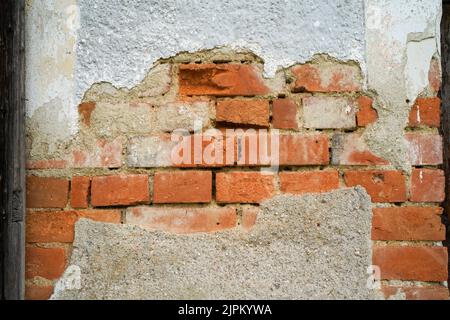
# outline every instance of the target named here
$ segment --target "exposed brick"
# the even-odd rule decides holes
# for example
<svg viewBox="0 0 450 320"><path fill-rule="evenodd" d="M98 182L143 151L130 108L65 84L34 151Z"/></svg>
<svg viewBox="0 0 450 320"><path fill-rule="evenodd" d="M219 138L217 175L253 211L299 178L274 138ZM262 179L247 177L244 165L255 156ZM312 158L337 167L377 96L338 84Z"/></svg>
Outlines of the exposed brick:
<svg viewBox="0 0 450 320"><path fill-rule="evenodd" d="M394 280L438 281L446 281L448 276L447 271L447 265L448 261L447 248L443 247L426 247L390 246L373 247L373 264L380 267L381 279Z"/></svg>
<svg viewBox="0 0 450 320"><path fill-rule="evenodd" d="M368 125L377 121L378 117L377 110L372 107L373 103L373 101L370 97L364 96L360 96L357 100L359 108L358 112L356 113L357 125L360 127L364 127Z"/></svg>
<svg viewBox="0 0 450 320"><path fill-rule="evenodd" d="M172 132L175 130L183 129L192 132L199 129L193 127L196 121L201 124L203 128L209 127L211 122L209 118L213 118L212 104L209 100L200 100L198 97L193 99L185 99L182 101L172 102L159 106L154 106L151 110L151 129L166 132Z"/></svg>
<svg viewBox="0 0 450 320"><path fill-rule="evenodd" d="M83 102L85 103L81 103L78 107L78 111L80 115L81 120L83 124L89 127L90 126L91 116L92 113L95 108L96 105L95 102Z"/></svg>
<svg viewBox="0 0 450 320"><path fill-rule="evenodd" d="M331 97L311 96L302 98L303 106L303 111L304 125L306 128L329 129L347 129L356 127L356 107L353 99L342 97Z"/></svg>
<svg viewBox="0 0 450 320"><path fill-rule="evenodd" d="M39 211L27 213L26 234L26 241L29 243L49 243L53 242L70 243L74 241L74 225L79 218L85 218L97 221L112 223L120 223L121 219L121 212L118 210L86 210L84 211L69 211L47 212Z"/></svg>
<svg viewBox="0 0 450 320"><path fill-rule="evenodd" d="M51 280L58 279L63 273L65 269L66 263L66 253L64 248L54 247L50 248L32 247L26 247L26 255L25 259L26 263L26 278L32 278L37 276L45 278Z"/></svg>
<svg viewBox="0 0 450 320"><path fill-rule="evenodd" d="M243 230L248 232L253 228L256 223L258 214L259 214L260 210L258 207L248 206L243 206L242 211L241 221L240 225Z"/></svg>
<svg viewBox="0 0 450 320"><path fill-rule="evenodd" d="M443 170L427 169L412 169L411 180L410 200L413 202L443 202L445 199L445 178Z"/></svg>
<svg viewBox="0 0 450 320"><path fill-rule="evenodd" d="M327 192L328 191L339 188L339 174L337 170L331 170L329 171L313 171L291 172L282 172L279 174L280 180L280 184L281 191L294 194L313 193Z"/></svg>
<svg viewBox="0 0 450 320"><path fill-rule="evenodd" d="M360 133L351 133L349 134L335 134L332 139L332 164L339 165L385 165L390 163L388 161L374 154L369 148Z"/></svg>
<svg viewBox="0 0 450 320"><path fill-rule="evenodd" d="M52 294L54 289L52 285L42 285L30 284L26 284L25 291L25 299L28 300L48 300Z"/></svg>
<svg viewBox="0 0 450 320"><path fill-rule="evenodd" d="M329 149L329 141L328 136L321 134L315 135L279 135L279 161L280 165L321 165L328 164L330 160Z"/></svg>
<svg viewBox="0 0 450 320"><path fill-rule="evenodd" d="M97 167L104 168L117 168L121 167L122 163L122 150L123 148L119 138L112 141L98 140L95 144L90 150L84 149L74 149L72 152L72 157L71 162L73 167L78 168L85 168L83 167L93 168Z"/></svg>
<svg viewBox="0 0 450 320"><path fill-rule="evenodd" d="M449 292L447 287L441 286L434 286L416 287L418 286L410 287L388 286L383 286L382 291L386 299L388 299L394 296L399 293L405 295L405 300L449 300Z"/></svg>
<svg viewBox="0 0 450 320"><path fill-rule="evenodd" d="M442 137L438 134L428 134L410 133L406 133L405 137L409 144L409 150L410 160L412 165L438 165L443 163Z"/></svg>
<svg viewBox="0 0 450 320"><path fill-rule="evenodd" d="M441 64L440 59L436 58L432 58L432 59L430 63L429 75L428 73L429 86L432 92L432 93L436 94L439 92L441 85L442 78L441 73Z"/></svg>
<svg viewBox="0 0 450 320"><path fill-rule="evenodd" d="M291 99L277 99L273 101L272 112L272 124L274 128L279 129L298 129L297 116L297 106L295 101Z"/></svg>
<svg viewBox="0 0 450 320"><path fill-rule="evenodd" d="M434 98L418 98L412 108L409 115L409 127L417 127L422 125L426 126L435 127L440 127L440 106L441 100L436 97Z"/></svg>
<svg viewBox="0 0 450 320"><path fill-rule="evenodd" d="M52 178L32 176L28 176L26 184L26 203L28 208L64 208L67 204L68 199L69 183L67 179Z"/></svg>
<svg viewBox="0 0 450 320"><path fill-rule="evenodd" d="M84 176L73 176L71 182L71 206L74 208L88 208L88 200L90 184L90 177Z"/></svg>
<svg viewBox="0 0 450 320"><path fill-rule="evenodd" d="M218 101L216 107L216 122L223 122L235 124L254 125L264 127L269 127L269 100L241 100L226 100Z"/></svg>
<svg viewBox="0 0 450 320"><path fill-rule="evenodd" d="M27 169L35 169L33 170L40 169L63 169L67 167L67 161L65 160L29 160L31 161L27 161Z"/></svg>
<svg viewBox="0 0 450 320"><path fill-rule="evenodd" d="M372 233L372 240L430 240L438 241L445 240L445 227L441 221L442 208L436 207L409 207L377 208L373 208Z"/></svg>
<svg viewBox="0 0 450 320"><path fill-rule="evenodd" d="M150 200L148 175L119 175L115 176L103 176L93 177L91 189L91 202L93 207L107 206L130 205L144 203L148 203Z"/></svg>
<svg viewBox="0 0 450 320"><path fill-rule="evenodd" d="M222 172L216 174L216 201L224 203L257 203L274 195L275 190L273 174L265 174L258 172Z"/></svg>
<svg viewBox="0 0 450 320"><path fill-rule="evenodd" d="M209 171L177 171L175 172L156 172L154 178L154 203L206 203L211 201L212 197L212 173Z"/></svg>
<svg viewBox="0 0 450 320"><path fill-rule="evenodd" d="M266 130L257 130L249 129L247 130L237 130L233 133L236 143L236 157L237 165L243 166L268 165L271 163L272 158L272 137ZM274 148L278 149L278 145L274 145Z"/></svg>
<svg viewBox="0 0 450 320"><path fill-rule="evenodd" d="M237 221L236 209L232 207L214 208L174 208L152 207L135 207L127 209L126 219L127 224L138 225L153 230L158 230L179 233L214 232L236 227Z"/></svg>
<svg viewBox="0 0 450 320"><path fill-rule="evenodd" d="M298 92L306 91L313 92L351 92L360 91L362 87L361 80L360 69L355 65L345 65L332 62L322 62L319 64L306 64L293 67L292 71L296 77L296 80L293 87L293 91Z"/></svg>
<svg viewBox="0 0 450 320"><path fill-rule="evenodd" d="M171 151L177 146L176 142L172 142L170 134L161 134L163 135L147 136L140 136L131 138L128 143L127 150L127 165L131 167L146 167L150 168L155 167L168 167L172 165L172 160Z"/></svg>
<svg viewBox="0 0 450 320"><path fill-rule="evenodd" d="M372 170L365 171L361 170L349 170L344 173L345 184L350 187L359 185L365 188L369 195L370 195L373 202L403 202L407 200L406 191L406 181L405 177L401 171L394 171Z"/></svg>
<svg viewBox="0 0 450 320"><path fill-rule="evenodd" d="M256 67L252 65L240 64L185 64L180 66L179 75L179 93L182 95L204 95L227 96L237 96L235 95L245 96L264 95L270 92L264 83L262 77Z"/></svg>

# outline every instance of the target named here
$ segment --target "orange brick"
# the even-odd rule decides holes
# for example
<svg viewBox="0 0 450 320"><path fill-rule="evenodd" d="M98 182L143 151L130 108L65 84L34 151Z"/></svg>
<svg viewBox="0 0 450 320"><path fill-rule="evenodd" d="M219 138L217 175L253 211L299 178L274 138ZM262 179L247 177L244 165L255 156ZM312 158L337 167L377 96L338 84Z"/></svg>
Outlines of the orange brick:
<svg viewBox="0 0 450 320"><path fill-rule="evenodd" d="M390 163L388 161L374 154L369 148L360 133L352 133L344 134L335 134L332 139L332 163L336 165L385 165Z"/></svg>
<svg viewBox="0 0 450 320"><path fill-rule="evenodd" d="M447 248L443 247L418 247L396 246L380 246L373 249L373 264L380 267L381 275L381 279L394 280L439 281L446 281L448 276L447 269L448 259Z"/></svg>
<svg viewBox="0 0 450 320"><path fill-rule="evenodd" d="M240 100L226 100L218 101L216 107L216 122L223 122L235 124L254 125L264 127L269 127L269 100Z"/></svg>
<svg viewBox="0 0 450 320"><path fill-rule="evenodd" d="M357 100L359 106L359 110L356 114L357 124L360 127L364 127L368 125L377 121L378 117L377 110L372 107L373 103L373 101L370 97L364 96L360 96Z"/></svg>
<svg viewBox="0 0 450 320"><path fill-rule="evenodd" d="M339 188L339 174L337 170L332 170L330 171L314 171L292 172L283 172L279 173L281 186L280 185L281 191L294 194L313 193L327 192L328 191Z"/></svg>
<svg viewBox="0 0 450 320"><path fill-rule="evenodd" d="M127 209L126 220L127 224L138 225L149 229L179 233L214 232L234 228L237 223L236 209L232 207L214 208L193 208L189 207L185 208L143 207L136 207Z"/></svg>
<svg viewBox="0 0 450 320"><path fill-rule="evenodd" d="M409 150L410 160L412 165L438 165L443 163L442 137L438 134L428 134L410 133L406 133L405 137L409 144Z"/></svg>
<svg viewBox="0 0 450 320"><path fill-rule="evenodd" d="M316 135L280 135L279 144L279 151L280 149L279 159L280 165L321 165L329 163L329 140L327 136L322 134Z"/></svg>
<svg viewBox="0 0 450 320"><path fill-rule="evenodd" d="M406 181L405 177L401 171L394 171L372 170L365 171L361 170L349 170L344 173L345 184L350 187L359 185L365 188L369 195L370 195L373 202L403 202L407 200L406 191Z"/></svg>
<svg viewBox="0 0 450 320"><path fill-rule="evenodd" d="M95 102L83 102L85 103L81 103L78 107L78 111L80 115L80 118L83 124L89 127L90 125L90 123L91 115L96 106Z"/></svg>
<svg viewBox="0 0 450 320"><path fill-rule="evenodd" d="M74 208L88 208L88 199L90 184L90 177L84 176L73 176L71 183L71 206Z"/></svg>
<svg viewBox="0 0 450 320"><path fill-rule="evenodd" d="M37 276L45 278L51 280L58 279L63 273L65 269L66 263L66 253L64 248L52 247L54 248L28 247L26 247L26 278L33 278Z"/></svg>
<svg viewBox="0 0 450 320"><path fill-rule="evenodd" d="M443 170L431 169L412 169L411 180L410 200L413 202L443 202L445 199L445 178Z"/></svg>
<svg viewBox="0 0 450 320"><path fill-rule="evenodd" d="M28 300L48 300L52 294L54 289L52 285L43 286L39 285L31 284L27 284L25 288L25 299Z"/></svg>
<svg viewBox="0 0 450 320"><path fill-rule="evenodd" d="M275 190L273 174L265 174L258 172L221 172L216 175L216 201L224 203L257 203L274 195Z"/></svg>
<svg viewBox="0 0 450 320"><path fill-rule="evenodd" d="M441 64L440 59L434 58L433 57L430 64L429 75L428 73L429 86L432 92L432 93L437 94L439 91L441 87L442 77L441 68Z"/></svg>
<svg viewBox="0 0 450 320"><path fill-rule="evenodd" d="M410 287L388 286L383 286L382 291L386 299L388 299L393 296L399 293L404 293L406 300L449 300L449 292L447 287L441 286Z"/></svg>
<svg viewBox="0 0 450 320"><path fill-rule="evenodd" d="M274 128L279 129L298 129L297 116L297 106L294 100L290 99L277 99L273 101L272 112L272 123Z"/></svg>
<svg viewBox="0 0 450 320"><path fill-rule="evenodd" d="M293 87L293 92L300 92L304 91L313 92L351 92L360 91L362 88L360 77L360 69L356 66L350 65L346 65L330 62L331 63L311 64L306 64L293 67L292 71L296 77L296 80Z"/></svg>
<svg viewBox="0 0 450 320"><path fill-rule="evenodd" d="M440 106L441 100L436 97L434 98L418 98L412 108L409 115L409 127L417 127L422 125L426 126L435 127L440 127Z"/></svg>
<svg viewBox="0 0 450 320"><path fill-rule="evenodd" d="M32 176L28 176L26 184L26 202L28 208L64 208L67 204L68 199L69 183L67 179L52 178Z"/></svg>
<svg viewBox="0 0 450 320"><path fill-rule="evenodd" d="M212 173L209 171L177 171L175 172L156 172L154 179L154 203L207 203L211 201L212 197Z"/></svg>
<svg viewBox="0 0 450 320"><path fill-rule="evenodd" d="M372 232L372 240L423 240L438 241L445 240L445 227L441 221L441 216L443 209L438 207L410 207L376 208L373 209Z"/></svg>
<svg viewBox="0 0 450 320"><path fill-rule="evenodd" d="M264 84L262 76L255 66L243 64L186 64L180 65L179 76L179 93L182 95L204 95L227 96L245 96L264 95L269 93L269 89Z"/></svg>
<svg viewBox="0 0 450 320"><path fill-rule="evenodd" d="M115 176L100 176L92 178L91 195L91 202L93 207L126 205L131 205L145 203L149 203L150 199L149 190L149 184L148 175L119 175Z"/></svg>
<svg viewBox="0 0 450 320"><path fill-rule="evenodd" d="M47 212L39 211L33 212L29 211L27 214L26 229L26 241L29 243L49 243L53 242L70 243L74 241L74 225L79 218L87 218L92 220L113 223L120 223L121 219L121 212L118 210L86 210L84 211L69 211Z"/></svg>

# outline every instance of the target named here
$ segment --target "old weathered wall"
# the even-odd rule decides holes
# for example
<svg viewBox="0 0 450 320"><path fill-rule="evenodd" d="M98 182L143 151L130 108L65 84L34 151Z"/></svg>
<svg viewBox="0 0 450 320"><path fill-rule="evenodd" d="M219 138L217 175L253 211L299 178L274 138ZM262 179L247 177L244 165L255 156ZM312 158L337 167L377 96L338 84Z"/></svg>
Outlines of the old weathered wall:
<svg viewBox="0 0 450 320"><path fill-rule="evenodd" d="M379 298L378 281L371 285L367 268L374 269L386 297L447 298L447 254L441 243L445 236L439 205L445 195L442 169L442 140L438 131L440 120L440 57L439 46L441 1L389 1L375 0L327 1L197 1L187 0L150 2L145 1L29 0L27 4L27 151L28 155L27 298L49 298L56 284L56 298ZM137 246L149 245L155 250L140 259L127 259ZM274 271L267 284L261 285L258 273L244 274L254 267L261 272ZM182 281L201 265L203 283ZM296 269L281 271L286 264L302 265L302 273ZM254 154L266 148L270 150L268 159ZM183 284L180 288L168 286L166 278ZM161 265L144 272L155 258ZM234 294L236 284L244 286L239 295ZM244 264L235 265L243 256L250 257ZM229 270L234 270L238 276L228 280ZM184 128L185 138L173 134ZM71 287L74 271L79 283ZM224 288L222 292L211 291L212 286ZM183 164L175 161L191 155ZM195 247L200 255L191 258Z"/></svg>

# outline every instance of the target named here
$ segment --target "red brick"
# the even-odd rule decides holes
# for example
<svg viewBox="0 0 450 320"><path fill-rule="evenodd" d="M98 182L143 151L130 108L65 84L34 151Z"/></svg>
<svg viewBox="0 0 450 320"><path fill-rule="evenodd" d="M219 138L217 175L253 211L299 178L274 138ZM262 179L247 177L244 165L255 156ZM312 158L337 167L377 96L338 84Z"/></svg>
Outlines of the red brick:
<svg viewBox="0 0 450 320"><path fill-rule="evenodd" d="M359 108L358 112L356 113L357 125L360 127L364 127L368 125L377 121L378 117L377 110L372 107L373 103L373 101L370 97L364 96L360 96L357 101Z"/></svg>
<svg viewBox="0 0 450 320"><path fill-rule="evenodd" d="M78 107L78 111L80 115L80 118L83 124L89 127L90 125L90 123L91 115L96 106L95 102L83 102L85 103L81 103Z"/></svg>
<svg viewBox="0 0 450 320"><path fill-rule="evenodd" d="M69 211L47 212L39 211L27 213L26 230L26 241L29 243L49 243L53 242L70 243L74 241L74 225L79 218L87 218L96 221L115 223L120 223L121 219L121 214L120 210L86 210L84 211Z"/></svg>
<svg viewBox="0 0 450 320"><path fill-rule="evenodd" d="M258 172L222 172L216 174L216 201L223 203L257 203L274 195L275 190L273 174L265 174Z"/></svg>
<svg viewBox="0 0 450 320"><path fill-rule="evenodd" d="M438 127L440 126L440 106L441 100L437 97L433 98L418 98L412 108L409 115L409 127L417 127L423 125L423 126Z"/></svg>
<svg viewBox="0 0 450 320"><path fill-rule="evenodd" d="M149 203L150 199L149 190L149 181L147 175L119 175L115 176L101 176L92 178L91 195L91 202L93 207L107 206L130 205L145 203Z"/></svg>
<svg viewBox="0 0 450 320"><path fill-rule="evenodd" d="M448 259L447 248L443 247L426 247L390 246L380 246L373 249L373 264L380 267L381 275L381 279L394 280L439 281L446 281L448 276L447 269Z"/></svg>
<svg viewBox="0 0 450 320"><path fill-rule="evenodd" d="M242 229L247 232L251 231L251 229L255 226L260 209L257 207L248 206L244 206L242 209L241 223L240 224Z"/></svg>
<svg viewBox="0 0 450 320"><path fill-rule="evenodd" d="M27 284L25 288L25 299L28 300L48 300L52 294L54 289L55 288L51 285L45 285Z"/></svg>
<svg viewBox="0 0 450 320"><path fill-rule="evenodd" d="M264 127L269 127L269 100L240 100L226 100L218 101L216 107L216 122L223 122L235 124L254 125Z"/></svg>
<svg viewBox="0 0 450 320"><path fill-rule="evenodd" d="M394 171L372 170L365 171L361 170L349 170L344 173L345 184L349 187L351 187L359 185L365 188L369 195L370 195L373 202L403 202L407 200L406 191L406 181L405 177L401 171Z"/></svg>
<svg viewBox="0 0 450 320"><path fill-rule="evenodd" d="M339 188L339 174L337 170L331 170L329 171L314 171L292 172L282 172L279 174L280 180L280 187L282 192L290 193L294 194L313 193L317 193L326 192L335 189Z"/></svg>
<svg viewBox="0 0 450 320"><path fill-rule="evenodd" d="M272 112L272 124L274 128L279 129L298 129L297 116L297 106L294 100L290 99L277 99L273 101Z"/></svg>
<svg viewBox="0 0 450 320"><path fill-rule="evenodd" d="M27 161L27 169L35 169L33 170L40 169L63 169L67 167L67 161L65 160L29 160L31 161Z"/></svg>
<svg viewBox="0 0 450 320"><path fill-rule="evenodd" d="M406 133L405 137L409 144L409 150L410 160L412 165L438 165L443 163L442 137L438 134L428 134L410 133Z"/></svg>
<svg viewBox="0 0 450 320"><path fill-rule="evenodd" d="M373 208L372 233L372 240L423 240L438 241L445 240L445 227L441 221L441 216L443 209L438 207L410 207Z"/></svg>
<svg viewBox="0 0 450 320"><path fill-rule="evenodd" d="M428 73L429 86L433 94L437 94L439 92L441 85L442 80L441 71L441 64L440 59L434 58L433 57L430 64L429 75Z"/></svg>
<svg viewBox="0 0 450 320"><path fill-rule="evenodd" d="M264 84L262 76L255 66L243 64L186 64L180 65L179 76L179 83L180 87L179 92L182 95L204 95L227 96L245 96L264 95L269 93L269 89Z"/></svg>
<svg viewBox="0 0 450 320"><path fill-rule="evenodd" d="M29 176L27 178L26 189L26 202L28 208L64 208L67 204L68 199L69 183L68 179L51 178L45 177Z"/></svg>
<svg viewBox="0 0 450 320"><path fill-rule="evenodd" d="M211 201L212 197L212 173L209 171L178 171L176 172L156 172L154 179L154 203L207 203Z"/></svg>
<svg viewBox="0 0 450 320"><path fill-rule="evenodd" d="M443 170L427 169L412 169L411 180L410 200L413 202L443 202L445 199L445 178Z"/></svg>
<svg viewBox="0 0 450 320"><path fill-rule="evenodd" d="M407 301L408 300L449 300L449 292L447 287L441 286L410 287L388 286L383 286L382 291L386 299L388 299L398 294L404 294Z"/></svg>
<svg viewBox="0 0 450 320"><path fill-rule="evenodd" d="M118 168L122 166L122 155L123 147L120 138L111 141L107 141L102 139L97 141L93 147L89 150L85 149L73 149L72 154L71 165L75 168Z"/></svg>
<svg viewBox="0 0 450 320"><path fill-rule="evenodd" d="M258 130L248 129L246 130L237 130L233 133L236 143L236 155L237 165L242 166L251 166L270 165L272 158L272 137L266 130ZM277 148L278 144L273 146Z"/></svg>
<svg viewBox="0 0 450 320"><path fill-rule="evenodd" d="M323 165L329 163L329 140L327 135L321 134L315 135L280 135L279 144L279 159L280 165Z"/></svg>
<svg viewBox="0 0 450 320"><path fill-rule="evenodd" d="M360 70L357 66L351 65L346 65L330 62L326 62L318 64L306 64L293 67L292 71L296 77L296 80L293 87L293 91L298 92L306 91L311 92L350 92L361 91L362 87L361 82Z"/></svg>
<svg viewBox="0 0 450 320"><path fill-rule="evenodd" d="M126 220L127 224L138 225L149 229L179 233L214 232L234 228L237 223L236 209L232 207L214 208L191 208L193 207L181 208L149 207L135 207L127 210Z"/></svg>
<svg viewBox="0 0 450 320"><path fill-rule="evenodd" d="M71 206L74 208L88 208L88 200L90 184L90 177L84 176L73 176L71 183Z"/></svg>
<svg viewBox="0 0 450 320"><path fill-rule="evenodd" d="M58 279L63 273L65 269L66 263L66 253L64 248L54 247L55 248L27 247L25 260L26 262L26 278L33 278L37 276L51 280Z"/></svg>
<svg viewBox="0 0 450 320"><path fill-rule="evenodd" d="M335 134L332 139L332 163L336 165L385 165L390 163L388 161L374 154L369 148L360 133L351 133L349 134Z"/></svg>

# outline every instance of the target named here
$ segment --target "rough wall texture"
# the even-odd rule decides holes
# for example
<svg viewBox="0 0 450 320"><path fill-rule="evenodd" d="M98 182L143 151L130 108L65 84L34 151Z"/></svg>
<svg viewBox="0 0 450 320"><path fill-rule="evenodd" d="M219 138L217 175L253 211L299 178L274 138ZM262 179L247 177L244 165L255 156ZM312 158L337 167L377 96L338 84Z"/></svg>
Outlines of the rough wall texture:
<svg viewBox="0 0 450 320"><path fill-rule="evenodd" d="M213 269L226 258L216 245L226 242L226 253L244 257L249 239L261 241L250 250L261 257L261 266L281 267L270 258L276 248L287 254L278 256L309 269L333 265L310 277L293 269L284 275L295 283L309 284L306 291L276 283L287 279L273 278L276 291L256 284L254 275L249 275L246 290L238 297L339 298L374 298L378 296L366 288L369 265L378 265L385 297L428 298L447 298L447 253L440 243L445 237L439 205L445 197L442 163L442 140L438 131L440 120L440 60L438 47L440 11L439 1L409 1L398 6L389 1L328 1L298 4L294 1L262 1L249 10L250 4L208 2L201 8L163 1L149 9L146 2L74 1L29 1L28 6L28 89L27 274L27 296L31 299L48 298L65 270L55 298L113 297L119 290L124 298L164 297L147 286L137 287L136 278L164 286L163 276L139 272L146 267L144 259L137 264L121 259L122 270L110 267L136 244L159 241L155 252L168 263L185 255L188 249L177 255L164 255L164 248L203 246L200 242L210 243L214 249L180 269L183 275L212 255L218 261L202 271L205 276L226 271ZM202 290L190 295L191 283L182 288L164 288L188 298L228 297L239 277L224 285L222 294L208 290L207 285L219 284L213 277ZM345 250L354 268L350 274L337 255L328 256L330 243ZM81 290L63 290L75 267L81 266ZM88 289L87 283L98 283L101 276L113 279L123 276L131 282L111 281L108 288ZM371 200L360 190L326 192L359 185L365 189ZM278 154L279 170L263 171ZM137 227L104 225L98 222L137 225L151 230L146 232ZM336 279L334 290L330 293L324 279ZM173 137L178 129L184 129L182 143ZM275 231L264 238L260 230L269 227ZM258 151L267 151L268 157L252 152L252 142ZM123 251L102 240L112 238ZM96 276L91 269L101 266L104 273ZM92 224L84 220L75 226L80 217L97 221ZM311 225L311 213L316 212L315 227ZM355 286L344 285L344 274ZM327 222L328 210L337 217ZM224 265L234 269L233 259ZM373 207L372 221L366 210ZM322 227L331 224L338 232ZM99 237L84 238L97 231ZM304 229L302 236L289 236ZM175 24L181 18L188 25ZM300 253L293 258L290 249ZM301 33L301 41L292 37ZM251 268L245 263L238 268Z"/></svg>

